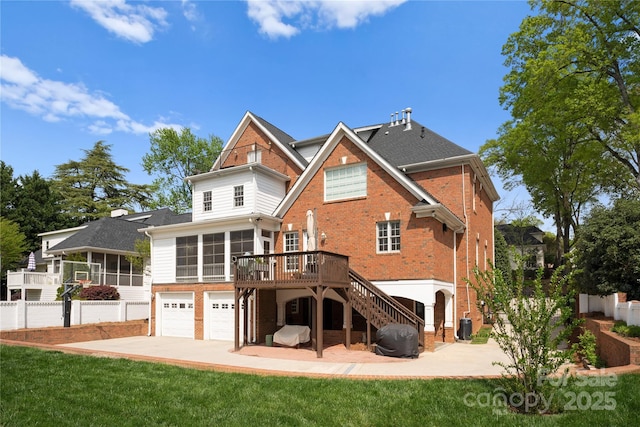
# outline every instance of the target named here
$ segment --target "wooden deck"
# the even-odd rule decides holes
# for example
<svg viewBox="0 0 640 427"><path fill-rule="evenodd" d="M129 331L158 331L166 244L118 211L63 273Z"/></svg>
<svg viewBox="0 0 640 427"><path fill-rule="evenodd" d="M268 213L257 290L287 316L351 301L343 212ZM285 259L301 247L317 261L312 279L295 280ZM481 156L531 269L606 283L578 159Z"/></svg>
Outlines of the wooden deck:
<svg viewBox="0 0 640 427"><path fill-rule="evenodd" d="M330 288L346 288L350 287L348 256L322 251L312 252L295 252L283 254L274 254L255 256L239 256L235 265L235 286L243 288L268 289L289 289L311 287L319 285Z"/></svg>

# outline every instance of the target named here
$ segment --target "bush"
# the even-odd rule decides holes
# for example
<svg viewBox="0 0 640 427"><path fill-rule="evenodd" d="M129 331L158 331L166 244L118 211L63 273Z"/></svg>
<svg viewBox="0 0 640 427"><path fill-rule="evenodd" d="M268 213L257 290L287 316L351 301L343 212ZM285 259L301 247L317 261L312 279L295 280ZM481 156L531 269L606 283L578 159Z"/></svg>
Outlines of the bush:
<svg viewBox="0 0 640 427"><path fill-rule="evenodd" d="M611 331L617 333L622 336L627 337L640 337L640 326L631 325L627 325L625 321L617 321L612 328Z"/></svg>
<svg viewBox="0 0 640 427"><path fill-rule="evenodd" d="M597 354L596 347L596 338L594 334L585 328L578 338L578 342L572 345L572 350L580 356L588 361L588 363L598 368L604 367L604 364Z"/></svg>
<svg viewBox="0 0 640 427"><path fill-rule="evenodd" d="M98 286L90 286L82 289L79 294L79 299L90 300L119 300L120 296L116 288L106 285L102 285Z"/></svg>

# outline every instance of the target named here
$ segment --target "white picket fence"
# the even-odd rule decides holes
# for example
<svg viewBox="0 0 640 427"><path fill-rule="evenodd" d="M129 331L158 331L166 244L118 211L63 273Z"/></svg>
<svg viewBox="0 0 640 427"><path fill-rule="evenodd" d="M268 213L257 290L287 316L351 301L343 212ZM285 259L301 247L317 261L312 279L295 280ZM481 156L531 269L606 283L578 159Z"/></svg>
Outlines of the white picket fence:
<svg viewBox="0 0 640 427"><path fill-rule="evenodd" d="M45 302L19 300L12 302L0 302L0 330L11 330L27 328L36 328L58 326L64 326L63 301ZM76 325L107 322L119 322L149 318L149 301L85 301L73 300L71 311L71 325Z"/></svg>
<svg viewBox="0 0 640 427"><path fill-rule="evenodd" d="M602 296L583 294L579 294L579 301L580 313L601 312L606 316L614 318L616 320L624 320L629 325L636 325L640 326L640 301L619 302L617 293L606 296Z"/></svg>

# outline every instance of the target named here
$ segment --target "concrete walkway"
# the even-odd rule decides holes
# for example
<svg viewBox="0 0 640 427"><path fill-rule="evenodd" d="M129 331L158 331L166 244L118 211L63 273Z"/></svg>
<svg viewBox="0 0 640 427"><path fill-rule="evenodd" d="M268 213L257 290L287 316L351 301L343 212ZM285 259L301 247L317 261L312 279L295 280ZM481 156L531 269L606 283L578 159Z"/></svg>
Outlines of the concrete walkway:
<svg viewBox="0 0 640 427"><path fill-rule="evenodd" d="M452 377L460 378L500 376L503 371L501 367L492 365L494 361L507 361L506 356L492 339L486 344L474 345L466 343L458 343L446 345L435 352L424 352L416 359L399 359L376 356L385 359L394 359L377 362L332 361L328 358L299 360L288 358L264 357L233 352L233 343L226 341L206 341L181 338L141 336L57 345L56 347L67 351L106 357L120 357L230 372L322 377L377 378L419 378ZM303 350L281 349L291 351L305 351Z"/></svg>

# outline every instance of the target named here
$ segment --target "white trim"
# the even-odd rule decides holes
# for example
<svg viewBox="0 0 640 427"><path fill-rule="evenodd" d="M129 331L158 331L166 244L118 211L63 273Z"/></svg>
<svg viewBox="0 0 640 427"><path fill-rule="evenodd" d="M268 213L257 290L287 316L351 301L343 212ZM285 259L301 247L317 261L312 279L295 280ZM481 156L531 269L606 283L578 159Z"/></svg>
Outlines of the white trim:
<svg viewBox="0 0 640 427"><path fill-rule="evenodd" d="M357 134L343 123L341 121L336 127L320 150L314 157L311 162L298 179L274 212L274 216L280 217L284 216L291 207L297 198L303 191L341 140L345 136L378 165L397 181L419 201L424 201L430 204L435 204L438 202L399 170L390 164L376 152L371 149Z"/></svg>

